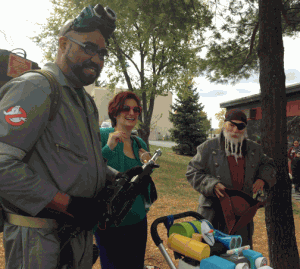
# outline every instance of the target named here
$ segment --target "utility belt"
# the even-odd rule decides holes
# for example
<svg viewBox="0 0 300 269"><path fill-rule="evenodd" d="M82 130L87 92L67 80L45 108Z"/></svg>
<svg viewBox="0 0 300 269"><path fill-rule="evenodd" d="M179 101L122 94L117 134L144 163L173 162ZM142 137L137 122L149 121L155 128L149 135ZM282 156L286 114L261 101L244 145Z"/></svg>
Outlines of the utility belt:
<svg viewBox="0 0 300 269"><path fill-rule="evenodd" d="M11 224L24 227L37 228L44 228L48 229L57 230L60 226L56 220L54 219L36 217L17 215L19 214L5 213L5 221ZM71 244L67 241L66 245L64 240L60 242L61 249L60 253L58 257L58 265L56 268L60 269L63 268L73 268L74 266L74 259ZM64 266L67 265L67 267Z"/></svg>
<svg viewBox="0 0 300 269"><path fill-rule="evenodd" d="M56 220L52 219L42 218L35 217L25 216L9 213L5 213L5 220L9 223L15 225L24 227L37 228L57 229L58 228L58 224Z"/></svg>

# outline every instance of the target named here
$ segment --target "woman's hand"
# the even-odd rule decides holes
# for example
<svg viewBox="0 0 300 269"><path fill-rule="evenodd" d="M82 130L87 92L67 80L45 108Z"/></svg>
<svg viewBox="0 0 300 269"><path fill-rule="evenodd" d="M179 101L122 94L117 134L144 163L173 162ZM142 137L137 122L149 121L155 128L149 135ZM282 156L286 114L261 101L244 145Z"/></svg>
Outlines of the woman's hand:
<svg viewBox="0 0 300 269"><path fill-rule="evenodd" d="M151 158L151 154L149 152L142 148L140 148L139 151L139 157L142 163L143 164L147 163Z"/></svg>
<svg viewBox="0 0 300 269"><path fill-rule="evenodd" d="M108 147L112 150L116 147L119 142L123 142L124 144L124 140L126 137L125 133L120 131L116 131L114 132L109 134L108 140L107 143Z"/></svg>

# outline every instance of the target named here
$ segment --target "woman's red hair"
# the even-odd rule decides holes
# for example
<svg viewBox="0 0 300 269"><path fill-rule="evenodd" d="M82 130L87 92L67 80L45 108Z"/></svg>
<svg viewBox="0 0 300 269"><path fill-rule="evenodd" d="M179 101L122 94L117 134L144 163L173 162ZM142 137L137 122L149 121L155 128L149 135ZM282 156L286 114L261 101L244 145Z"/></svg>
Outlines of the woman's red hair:
<svg viewBox="0 0 300 269"><path fill-rule="evenodd" d="M116 121L115 117L116 117L120 114L127 99L133 99L137 102L138 106L141 106L139 97L134 93L129 91L125 91L127 92L121 92L114 96L112 100L110 100L108 107L108 112L109 118L110 118L112 123L112 127L115 127L116 125Z"/></svg>

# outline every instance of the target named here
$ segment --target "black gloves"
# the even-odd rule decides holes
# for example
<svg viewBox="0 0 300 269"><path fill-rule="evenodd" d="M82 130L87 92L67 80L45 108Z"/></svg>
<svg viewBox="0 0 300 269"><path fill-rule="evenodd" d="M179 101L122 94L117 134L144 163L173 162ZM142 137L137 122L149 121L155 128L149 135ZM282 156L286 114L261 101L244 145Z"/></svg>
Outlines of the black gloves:
<svg viewBox="0 0 300 269"><path fill-rule="evenodd" d="M68 204L67 212L68 212L74 216L74 222L78 224L77 225L86 230L92 230L93 228L97 223L99 216L98 217L99 207L102 206L100 202L93 198L77 197L71 196L69 206Z"/></svg>
<svg viewBox="0 0 300 269"><path fill-rule="evenodd" d="M128 180L129 181L135 176L141 174L143 171L142 167L138 166L134 167L126 171L121 173L121 172L116 175L116 180L120 178L124 178Z"/></svg>
<svg viewBox="0 0 300 269"><path fill-rule="evenodd" d="M93 198L77 197L71 196L69 204L67 208L67 212L73 215L75 219L74 220L74 224L76 223L77 225L86 230L91 230L98 223L99 219L99 212L104 211L106 206L105 201L109 198L107 195L112 196L113 192L112 193L107 189L102 191L108 192L99 194L100 198ZM115 179L118 180L122 179L129 182L133 177L143 172L142 167L138 166L121 173L118 173Z"/></svg>

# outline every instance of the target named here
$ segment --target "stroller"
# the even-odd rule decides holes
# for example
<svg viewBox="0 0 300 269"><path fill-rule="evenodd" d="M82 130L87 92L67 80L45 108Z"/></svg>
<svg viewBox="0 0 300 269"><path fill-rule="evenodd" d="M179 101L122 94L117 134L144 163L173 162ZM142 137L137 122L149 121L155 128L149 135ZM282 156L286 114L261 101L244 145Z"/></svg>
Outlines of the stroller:
<svg viewBox="0 0 300 269"><path fill-rule="evenodd" d="M249 246L242 246L242 241L240 235L228 235L214 229L211 223L202 216L196 212L190 211L174 215L164 216L157 219L151 224L151 235L154 242L161 252L167 263L171 269L258 269L273 269L267 265L267 259L259 252L251 250ZM160 237L157 231L157 226L163 222L168 232L168 247L174 251L175 259L180 259L177 268L174 264L166 250ZM177 223L174 224L174 220L180 219L192 216L197 221Z"/></svg>

